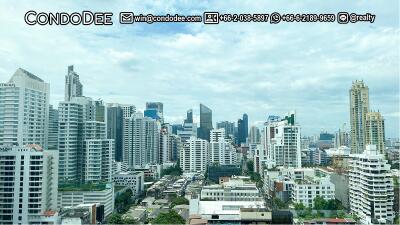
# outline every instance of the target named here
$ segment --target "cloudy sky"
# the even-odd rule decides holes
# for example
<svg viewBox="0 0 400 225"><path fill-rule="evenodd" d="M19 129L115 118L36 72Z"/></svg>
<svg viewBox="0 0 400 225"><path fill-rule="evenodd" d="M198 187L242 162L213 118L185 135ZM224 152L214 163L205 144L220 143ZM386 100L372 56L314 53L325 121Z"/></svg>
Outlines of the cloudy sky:
<svg viewBox="0 0 400 225"><path fill-rule="evenodd" d="M349 129L349 101L348 92L353 80L363 79L370 89L370 109L381 111L386 120L386 137L399 137L399 1L304 1L300 2L232 1L224 3L220 1L185 1L164 2L120 1L112 3L100 1L95 4L89 1L49 2L0 2L0 82L6 82L18 67L23 67L51 84L51 103L57 106L64 96L64 77L67 71L67 66L73 64L84 86L84 95L110 102L135 104L139 109L143 109L146 101L160 101L164 103L164 113L168 122L181 123L187 109L192 108L197 111L200 102L213 109L213 122L224 120L235 121L244 113L248 113L251 124L261 125L268 115L282 115L290 110L295 110L304 135L318 134L322 130L334 132L345 124ZM206 11L218 11L222 13L271 13L275 11L282 13L336 13L342 11L377 14L375 23L339 24L307 23L281 23L276 25L255 23L230 23L211 25L189 23L183 24L143 24L123 25L117 24L119 11L131 11L138 13L198 15ZM24 23L24 14L29 10L52 12L70 12L86 10L99 11L110 11L114 13L114 25L105 27L87 26L29 26Z"/></svg>

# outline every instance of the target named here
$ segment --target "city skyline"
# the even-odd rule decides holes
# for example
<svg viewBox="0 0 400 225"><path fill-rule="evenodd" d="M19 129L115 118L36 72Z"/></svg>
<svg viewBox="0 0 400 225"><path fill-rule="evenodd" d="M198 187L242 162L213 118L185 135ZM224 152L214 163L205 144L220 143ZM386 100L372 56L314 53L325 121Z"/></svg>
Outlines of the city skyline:
<svg viewBox="0 0 400 225"><path fill-rule="evenodd" d="M347 124L346 129L350 130L348 93L353 80L363 80L370 90L370 110L381 112L385 120L386 138L399 137L399 70L398 65L399 57L397 44L399 40L398 24L389 18L395 18L399 2L394 1L383 4L374 2L352 3L327 3L323 5L313 1L315 11L335 13L343 10L362 13L371 12L378 16L374 24L279 24L275 26L268 24L222 24L213 27L202 24L137 24L130 26L116 25L109 27L34 27L25 26L23 19L24 12L32 9L22 3L16 3L11 10L1 3L0 16L5 31L0 40L0 69L0 80L5 83L19 66L50 83L50 103L57 107L64 97L64 80L68 65L74 65L84 87L84 95L110 103L134 104L142 112L145 108L145 102L156 101L163 102L165 122L182 123L188 109L193 108L195 122L199 123L198 104L203 103L213 111L213 123L225 120L235 122L244 113L249 114L249 126L264 123L269 115L282 115L291 110L295 110L304 135L313 135L325 130L332 133ZM152 3L142 6L136 3L106 6L114 14L127 9L139 12L168 13L198 14L208 10L236 12L310 11L304 3L279 4L263 3L231 4L205 2L199 5L177 1L162 6ZM71 11L87 9L101 11L104 3L89 7L85 4L74 3L52 4L40 3L36 8L45 11Z"/></svg>

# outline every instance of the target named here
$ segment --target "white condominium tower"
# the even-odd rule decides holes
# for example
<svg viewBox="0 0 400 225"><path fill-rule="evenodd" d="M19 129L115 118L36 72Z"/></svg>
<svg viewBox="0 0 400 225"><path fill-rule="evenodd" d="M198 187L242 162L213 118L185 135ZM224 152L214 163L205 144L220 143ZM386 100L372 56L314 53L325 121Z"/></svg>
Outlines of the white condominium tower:
<svg viewBox="0 0 400 225"><path fill-rule="evenodd" d="M180 165L183 171L186 172L200 172L204 173L206 170L208 159L209 144L207 140L200 139L192 136L191 138L184 143L183 144L183 148L180 154Z"/></svg>
<svg viewBox="0 0 400 225"><path fill-rule="evenodd" d="M349 190L350 210L358 216L363 224L389 224L393 223L394 215L393 208L394 194L393 179L390 170L390 166L385 159L384 155L379 153L374 145L367 145L365 151L361 154L353 155L353 160L350 161L349 186Z"/></svg>
<svg viewBox="0 0 400 225"><path fill-rule="evenodd" d="M384 154L385 152L385 137L384 120L380 112L368 112L366 116L366 132L365 130L366 136L365 134L366 138L365 140L367 145L376 145L378 153Z"/></svg>
<svg viewBox="0 0 400 225"><path fill-rule="evenodd" d="M25 147L15 147L6 146L0 147L0 224L42 224L43 220L48 220L45 215L53 214L57 209L58 173L58 151L48 151L44 150L38 145L28 145Z"/></svg>
<svg viewBox="0 0 400 225"><path fill-rule="evenodd" d="M148 164L158 163L159 157L159 133L160 127L156 120L147 117L143 117L143 113L137 113L128 118L124 118L124 133L123 140L124 158L124 162L128 164L129 167L133 169L135 168L143 167Z"/></svg>
<svg viewBox="0 0 400 225"><path fill-rule="evenodd" d="M104 122L92 121L85 121L84 124L82 162L82 170L81 177L82 181L86 183L90 182L105 181L110 182L112 179L112 164L114 157L114 145L115 147L114 139L106 139L106 125Z"/></svg>
<svg viewBox="0 0 400 225"><path fill-rule="evenodd" d="M79 80L79 76L74 70L74 69L73 65L69 66L68 67L68 72L66 76L65 77L65 99L63 100L67 101L71 100L72 97L79 97L83 96L83 87L80 81Z"/></svg>
<svg viewBox="0 0 400 225"><path fill-rule="evenodd" d="M365 141L366 119L366 115L369 111L369 88L365 85L363 81L356 81L352 85L351 89L349 90L350 104L350 112L351 134L351 153L362 153L365 148L366 143Z"/></svg>
<svg viewBox="0 0 400 225"><path fill-rule="evenodd" d="M59 174L60 182L91 182L103 180L111 181L111 161L114 155L114 139L106 139L106 122L102 122L96 121L96 110L105 110L104 107L96 107L95 103L90 97L72 97L70 101L60 102L59 107L59 141L58 145L60 162L59 163Z"/></svg>
<svg viewBox="0 0 400 225"><path fill-rule="evenodd" d="M44 82L42 79L23 69L19 68L7 83L0 83L0 145L21 146L28 144L37 144L47 149L48 122L49 110L49 84Z"/></svg>
<svg viewBox="0 0 400 225"><path fill-rule="evenodd" d="M215 129L211 130L210 135L210 144L209 159L209 163L215 163L220 165L235 164L237 163L237 156L236 151L230 140L225 139L225 131L224 127L219 129Z"/></svg>
<svg viewBox="0 0 400 225"><path fill-rule="evenodd" d="M301 167L301 159L300 126L295 123L295 113L291 112L288 116L281 120L277 117L272 116L268 120L264 129L264 133L263 144L266 150L266 154L265 158L270 161L274 162L275 166L281 166L299 168Z"/></svg>

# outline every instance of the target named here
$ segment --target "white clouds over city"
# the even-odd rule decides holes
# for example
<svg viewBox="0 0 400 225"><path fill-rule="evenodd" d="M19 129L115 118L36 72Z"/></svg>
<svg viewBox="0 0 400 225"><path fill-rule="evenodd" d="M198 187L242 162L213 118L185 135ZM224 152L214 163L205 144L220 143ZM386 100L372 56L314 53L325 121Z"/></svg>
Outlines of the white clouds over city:
<svg viewBox="0 0 400 225"><path fill-rule="evenodd" d="M166 117L174 123L181 121L187 109L197 107L200 102L213 109L213 122L224 120L236 121L243 113L249 114L250 123L260 124L270 115L281 115L290 110L296 110L304 135L316 134L323 129L333 132L349 121L348 91L353 80L363 79L370 89L370 108L381 111L386 120L387 137L399 137L399 42L398 1L379 2L375 1L340 2L310 1L294 2L236 1L223 2L211 1L172 1L166 5L162 2L120 1L113 3L75 2L61 3L39 2L33 6L25 2L13 3L0 2L0 82L7 81L17 68L21 67L39 76L51 84L51 103L56 104L64 98L64 78L69 64L74 64L84 86L84 95L110 102L130 103L142 108L146 101L163 101ZM119 11L132 11L145 14L201 14L205 11L218 11L228 13L270 13L275 11L290 13L336 13L342 11L361 13L369 12L377 15L376 23L341 24L270 24L250 23L209 25L199 24L152 24L114 25L109 27L81 26L52 27L48 26L26 26L23 19L25 12L32 9L38 11L67 12L87 10L113 12L116 23Z"/></svg>

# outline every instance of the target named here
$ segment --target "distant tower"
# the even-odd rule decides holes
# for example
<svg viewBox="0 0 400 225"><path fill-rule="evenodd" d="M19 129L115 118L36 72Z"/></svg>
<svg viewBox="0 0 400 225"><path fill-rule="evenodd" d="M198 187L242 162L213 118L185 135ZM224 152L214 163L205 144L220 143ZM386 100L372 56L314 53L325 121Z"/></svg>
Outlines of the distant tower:
<svg viewBox="0 0 400 225"><path fill-rule="evenodd" d="M365 140L366 120L366 116L369 110L369 88L365 85L363 81L354 81L351 88L349 91L350 103L350 113L351 135L351 153L361 153L364 151L366 144Z"/></svg>
<svg viewBox="0 0 400 225"><path fill-rule="evenodd" d="M242 119L239 119L238 122L238 144L245 143L246 143L248 136L248 115L244 113Z"/></svg>
<svg viewBox="0 0 400 225"><path fill-rule="evenodd" d="M210 139L210 132L213 128L212 121L212 110L206 106L202 104L200 104L200 125L198 135L201 139L209 141Z"/></svg>
<svg viewBox="0 0 400 225"><path fill-rule="evenodd" d="M380 113L381 112L368 112L366 116L366 140L365 140L367 145L375 145L377 150L379 154L384 154L385 148L385 137L384 120Z"/></svg>
<svg viewBox="0 0 400 225"><path fill-rule="evenodd" d="M71 66L68 66L68 73L65 77L65 101L70 101L72 97L81 97L83 93L83 87L80 81L79 80L79 76L74 70L74 69L73 65L69 65Z"/></svg>

